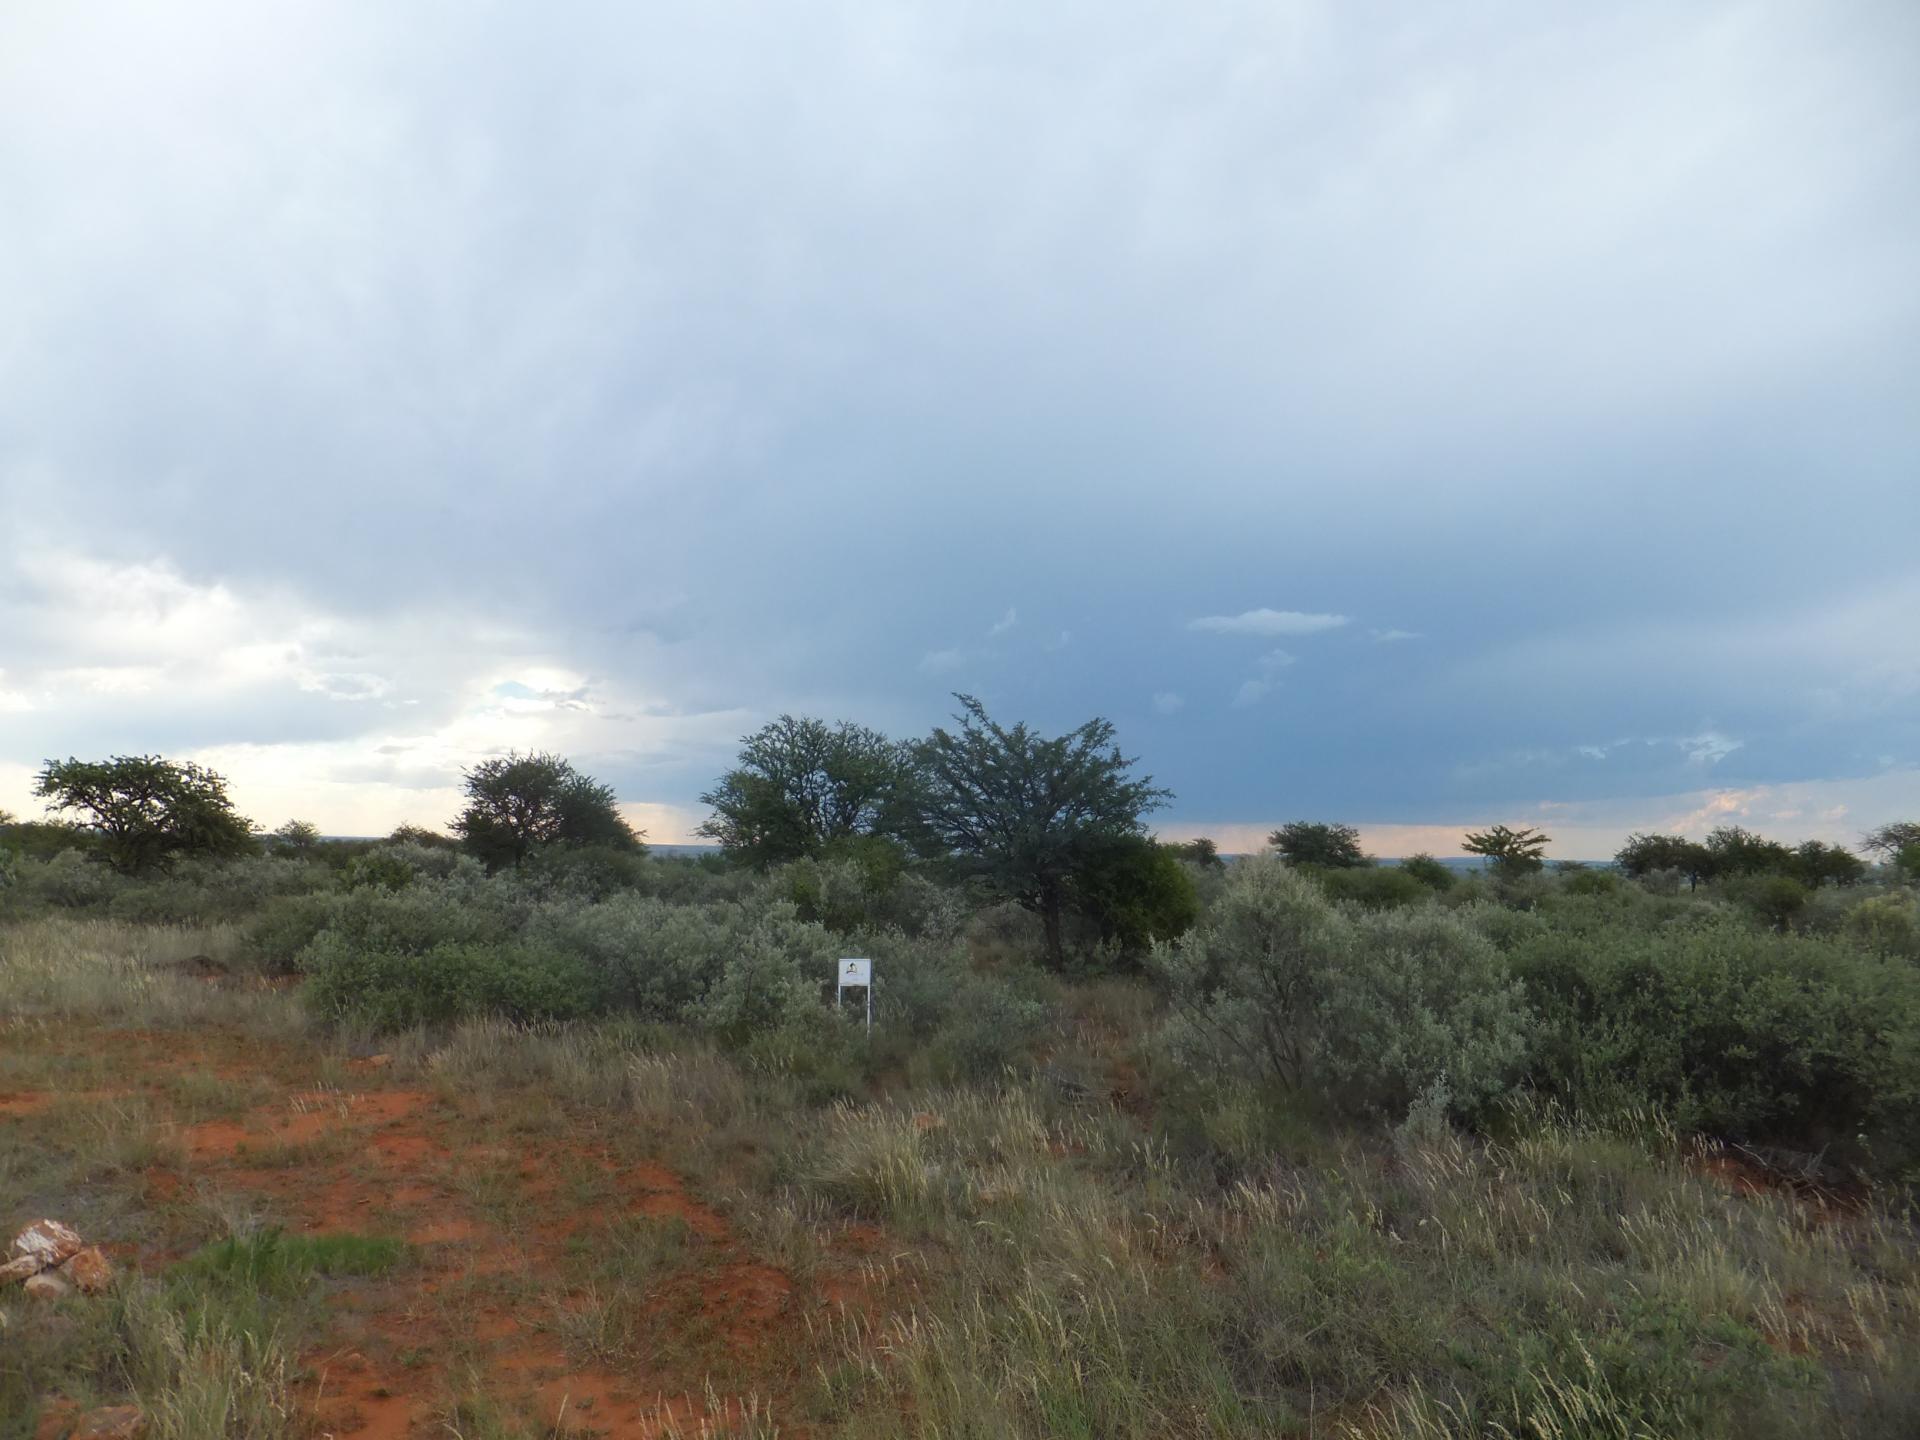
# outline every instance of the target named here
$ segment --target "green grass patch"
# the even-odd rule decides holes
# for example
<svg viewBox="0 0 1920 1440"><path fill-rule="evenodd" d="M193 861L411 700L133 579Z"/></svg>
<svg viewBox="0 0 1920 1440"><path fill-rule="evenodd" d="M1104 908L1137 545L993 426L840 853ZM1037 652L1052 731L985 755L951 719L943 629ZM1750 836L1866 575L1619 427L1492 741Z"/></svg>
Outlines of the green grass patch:
<svg viewBox="0 0 1920 1440"><path fill-rule="evenodd" d="M208 1246L173 1269L179 1279L243 1287L276 1296L296 1295L307 1289L316 1277L374 1277L388 1273L409 1256L407 1242L393 1237L350 1234L291 1235L276 1227L241 1236L234 1236Z"/></svg>

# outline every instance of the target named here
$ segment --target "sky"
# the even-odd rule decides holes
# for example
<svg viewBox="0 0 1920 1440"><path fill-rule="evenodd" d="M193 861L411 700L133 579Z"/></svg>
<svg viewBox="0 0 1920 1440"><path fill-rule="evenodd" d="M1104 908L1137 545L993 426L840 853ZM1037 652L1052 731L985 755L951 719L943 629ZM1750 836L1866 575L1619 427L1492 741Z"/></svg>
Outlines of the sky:
<svg viewBox="0 0 1920 1440"><path fill-rule="evenodd" d="M1054 733L1101 714L1174 800L1154 822L1244 850L1289 818L1355 822L1378 854L1454 850L1463 826L1538 824L1562 858L1604 857L1628 831L1745 824L1782 838L1839 840L1920 811L1920 8L1909 0L1736 3L975 3L299 3L69 4L0 9L0 806L33 817L32 774L47 758L153 752L214 765L259 825L304 817L339 835L450 819L465 766L510 749L555 749L609 784L653 840L688 841L740 737L783 711L852 719L907 737L946 720L956 691Z"/></svg>

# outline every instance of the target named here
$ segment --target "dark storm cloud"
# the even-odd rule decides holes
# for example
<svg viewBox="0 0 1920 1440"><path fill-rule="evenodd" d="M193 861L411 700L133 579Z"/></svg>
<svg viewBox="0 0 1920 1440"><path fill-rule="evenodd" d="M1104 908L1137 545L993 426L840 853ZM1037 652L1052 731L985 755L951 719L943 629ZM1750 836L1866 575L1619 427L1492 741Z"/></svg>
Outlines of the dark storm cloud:
<svg viewBox="0 0 1920 1440"><path fill-rule="evenodd" d="M698 7L64 6L0 19L0 590L0 731L17 766L75 747L221 749L278 798L378 811L369 756L396 745L437 776L503 743L558 743L599 759L632 798L686 811L741 729L780 709L815 709L911 733L941 717L955 688L1050 726L1107 712L1197 823L1316 813L1445 822L1523 807L1895 774L1920 765L1913 541L1920 528L1920 418L1909 388L1920 354L1918 16L1907 4L1473 5L1428 13L1381 5L773 7L722 2ZM175 617L154 627L115 607L126 592Z"/></svg>

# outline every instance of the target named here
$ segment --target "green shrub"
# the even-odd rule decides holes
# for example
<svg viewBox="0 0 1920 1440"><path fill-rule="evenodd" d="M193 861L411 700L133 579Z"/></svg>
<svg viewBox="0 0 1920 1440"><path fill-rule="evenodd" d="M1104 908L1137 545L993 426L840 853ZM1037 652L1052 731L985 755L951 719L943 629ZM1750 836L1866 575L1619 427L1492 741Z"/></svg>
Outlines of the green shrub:
<svg viewBox="0 0 1920 1440"><path fill-rule="evenodd" d="M604 1001L589 967L577 956L516 942L444 941L422 952L367 949L328 929L303 953L309 1001L324 1014L363 1021L381 1029L397 1029L487 1015L527 1021L580 1018L603 1007Z"/></svg>
<svg viewBox="0 0 1920 1440"><path fill-rule="evenodd" d="M1609 870L1591 867L1580 867L1565 874L1562 887L1568 894L1582 896L1608 896L1616 893L1623 887L1619 875Z"/></svg>
<svg viewBox="0 0 1920 1440"><path fill-rule="evenodd" d="M247 928L248 941L262 970L269 975L293 974L299 971L301 954L333 919L334 905L331 897L324 895L279 897L269 902Z"/></svg>
<svg viewBox="0 0 1920 1440"><path fill-rule="evenodd" d="M1331 897L1367 909L1391 909L1420 903L1432 896L1432 888L1401 867L1380 866L1365 868L1343 868L1315 872L1309 871Z"/></svg>
<svg viewBox="0 0 1920 1440"><path fill-rule="evenodd" d="M969 975L957 986L950 1016L932 1032L924 1051L923 1072L915 1077L944 1084L996 1078L1028 1057L1045 1024L1047 1010L1038 1000L1021 995L997 978Z"/></svg>
<svg viewBox="0 0 1920 1440"><path fill-rule="evenodd" d="M413 883L415 872L404 860L387 850L381 849L354 858L346 868L344 883L348 890L374 889L395 892L405 889Z"/></svg>
<svg viewBox="0 0 1920 1440"><path fill-rule="evenodd" d="M1905 894L1890 893L1869 898L1850 908L1842 921L1841 932L1852 942L1873 953L1920 961L1920 898Z"/></svg>
<svg viewBox="0 0 1920 1440"><path fill-rule="evenodd" d="M1728 891L1736 894L1764 921L1775 929L1787 930L1806 909L1812 897L1808 887L1799 880L1787 875L1770 874L1727 882Z"/></svg>
<svg viewBox="0 0 1920 1440"><path fill-rule="evenodd" d="M1423 852L1402 859L1398 868L1403 873L1410 876L1428 889L1438 892L1451 890L1457 878L1452 869L1434 857Z"/></svg>
<svg viewBox="0 0 1920 1440"><path fill-rule="evenodd" d="M1176 945L1156 948L1156 966L1168 985L1174 1012L1166 1035L1175 1052L1194 1068L1321 1090L1337 1105L1399 1113L1421 1095L1437 1098L1459 1113L1472 1114L1497 1099L1524 1058L1529 1024L1518 986L1509 980L1493 945L1456 917L1434 908L1347 918L1331 905L1316 885L1269 854L1239 863L1209 921Z"/></svg>
<svg viewBox="0 0 1920 1440"><path fill-rule="evenodd" d="M1128 837L1108 842L1087 858L1073 876L1071 890L1073 907L1091 925L1100 942L1124 961L1143 955L1156 942L1169 941L1186 932L1198 918L1199 904L1194 881L1174 850L1142 837Z"/></svg>
<svg viewBox="0 0 1920 1440"><path fill-rule="evenodd" d="M59 851L42 864L21 866L19 885L25 899L60 908L79 909L103 905L128 884L107 866L77 849Z"/></svg>
<svg viewBox="0 0 1920 1440"><path fill-rule="evenodd" d="M1736 913L1704 908L1689 919L1646 926L1567 911L1506 928L1509 959L1541 1021L1530 1066L1533 1084L1586 1111L1661 1106L1683 1127L1746 1141L1828 1153L1836 1162L1902 1174L1920 1163L1920 971L1908 962L1864 953L1839 940L1765 932Z"/></svg>

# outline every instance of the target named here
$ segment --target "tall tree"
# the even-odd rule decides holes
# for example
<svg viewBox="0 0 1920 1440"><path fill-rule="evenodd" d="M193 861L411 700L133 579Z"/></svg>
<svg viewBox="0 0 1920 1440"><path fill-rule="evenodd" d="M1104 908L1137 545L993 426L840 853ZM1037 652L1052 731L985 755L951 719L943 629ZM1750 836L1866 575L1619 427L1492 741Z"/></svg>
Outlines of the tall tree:
<svg viewBox="0 0 1920 1440"><path fill-rule="evenodd" d="M98 838L97 853L120 873L138 875L167 866L179 855L230 856L253 849L250 822L233 810L224 776L196 764L170 761L158 756L116 756L104 761L48 761L36 778L34 793L47 801L49 812L75 814Z"/></svg>
<svg viewBox="0 0 1920 1440"><path fill-rule="evenodd" d="M552 846L599 846L622 850L641 850L641 838L619 814L612 789L578 772L568 761L552 753L534 752L491 758L465 772L464 783L469 803L451 827L490 869L519 864L537 849Z"/></svg>
<svg viewBox="0 0 1920 1440"><path fill-rule="evenodd" d="M1290 864L1297 866L1314 866L1331 869L1368 867L1373 863L1363 852L1358 831L1354 826L1304 821L1291 822L1272 832L1267 842Z"/></svg>
<svg viewBox="0 0 1920 1440"><path fill-rule="evenodd" d="M1055 965L1063 962L1062 920L1076 876L1106 843L1143 834L1142 815L1164 804L1172 793L1130 773L1135 761L1119 753L1111 723L1098 717L1057 738L1042 737L1021 723L1007 729L990 719L977 698L959 694L955 731L938 728L914 750L920 773L920 819L931 845L1001 895L1042 916L1048 956Z"/></svg>
<svg viewBox="0 0 1920 1440"><path fill-rule="evenodd" d="M819 855L837 841L871 835L898 837L909 823L913 768L910 749L867 727L844 721L832 727L820 719L784 715L743 740L738 764L700 798L715 812L697 831L718 841L731 857L760 868Z"/></svg>
<svg viewBox="0 0 1920 1440"><path fill-rule="evenodd" d="M1538 871L1544 866L1544 851L1551 838L1531 826L1515 830L1497 823L1484 832L1468 832L1461 848L1467 853L1485 857L1498 874L1510 877Z"/></svg>

